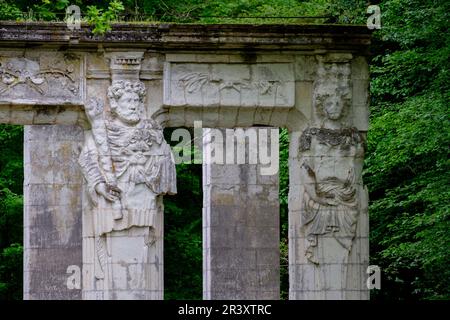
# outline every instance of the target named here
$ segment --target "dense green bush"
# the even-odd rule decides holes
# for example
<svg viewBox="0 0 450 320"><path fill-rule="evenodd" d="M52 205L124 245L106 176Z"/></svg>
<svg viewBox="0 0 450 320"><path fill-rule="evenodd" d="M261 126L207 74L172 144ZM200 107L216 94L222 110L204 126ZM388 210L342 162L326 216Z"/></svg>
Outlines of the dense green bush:
<svg viewBox="0 0 450 320"><path fill-rule="evenodd" d="M23 229L22 210L23 204L22 200L23 180L23 153L22 149L23 141L23 132L22 128L18 126L2 125L0 128L0 299L21 299L22 295L22 239Z"/></svg>
<svg viewBox="0 0 450 320"><path fill-rule="evenodd" d="M22 269L23 257L23 246L17 243L13 243L8 247L4 248L0 254L0 300L22 300L23 267Z"/></svg>
<svg viewBox="0 0 450 320"><path fill-rule="evenodd" d="M450 143L449 74L450 37L448 31L450 5L449 1L391 0L381 2L383 28L374 35L375 56L372 62L371 72L373 78L371 82L372 106L371 126L368 137L368 150L364 179L370 190L371 252L371 262L380 266L383 274L381 291L372 297L386 299L450 299L450 273L447 267L450 263L450 164L448 153Z"/></svg>

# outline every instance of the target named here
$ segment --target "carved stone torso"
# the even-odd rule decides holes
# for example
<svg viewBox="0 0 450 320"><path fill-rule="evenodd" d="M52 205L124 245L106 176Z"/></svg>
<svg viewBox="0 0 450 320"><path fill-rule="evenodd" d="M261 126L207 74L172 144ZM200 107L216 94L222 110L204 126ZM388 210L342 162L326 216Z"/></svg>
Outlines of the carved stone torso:
<svg viewBox="0 0 450 320"><path fill-rule="evenodd" d="M111 154L116 176L119 181L124 181L131 182L135 184L144 183L149 180L148 173L148 169L154 162L151 156L156 156L160 155L159 146L162 142L162 134L151 127L151 124L145 121L141 121L136 127L130 127L122 125L116 122L109 122L107 125L108 142L110 146Z"/></svg>

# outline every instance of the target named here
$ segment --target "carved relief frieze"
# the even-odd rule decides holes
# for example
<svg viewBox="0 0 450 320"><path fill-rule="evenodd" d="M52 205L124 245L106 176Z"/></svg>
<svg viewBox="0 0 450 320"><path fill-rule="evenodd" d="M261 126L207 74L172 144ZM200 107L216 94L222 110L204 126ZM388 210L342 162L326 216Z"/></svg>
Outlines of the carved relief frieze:
<svg viewBox="0 0 450 320"><path fill-rule="evenodd" d="M293 68L289 63L231 64L219 64L167 63L164 75L165 104L171 106L222 106L237 107L241 106L254 107L293 107L295 99L295 86L293 74Z"/></svg>
<svg viewBox="0 0 450 320"><path fill-rule="evenodd" d="M82 100L84 92L83 84L82 57L73 54L47 53L38 58L26 57L12 57L0 56L0 102L12 101L26 103L54 104L59 103L65 104L70 103L80 104Z"/></svg>

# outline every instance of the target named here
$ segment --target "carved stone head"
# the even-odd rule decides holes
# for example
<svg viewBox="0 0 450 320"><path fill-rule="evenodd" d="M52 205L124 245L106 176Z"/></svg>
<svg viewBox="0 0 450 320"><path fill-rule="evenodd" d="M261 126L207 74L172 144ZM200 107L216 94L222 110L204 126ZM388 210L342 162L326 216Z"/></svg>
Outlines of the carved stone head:
<svg viewBox="0 0 450 320"><path fill-rule="evenodd" d="M110 102L111 114L119 119L123 122L130 124L135 124L140 121L143 110L143 105L145 94L145 87L143 83L139 81L120 80L118 81L114 81L108 90L108 97Z"/></svg>
<svg viewBox="0 0 450 320"><path fill-rule="evenodd" d="M321 118L325 118L332 121L338 121L343 117L350 107L351 103L350 65L347 63L319 63L318 78L315 83L314 90L314 103L317 113Z"/></svg>

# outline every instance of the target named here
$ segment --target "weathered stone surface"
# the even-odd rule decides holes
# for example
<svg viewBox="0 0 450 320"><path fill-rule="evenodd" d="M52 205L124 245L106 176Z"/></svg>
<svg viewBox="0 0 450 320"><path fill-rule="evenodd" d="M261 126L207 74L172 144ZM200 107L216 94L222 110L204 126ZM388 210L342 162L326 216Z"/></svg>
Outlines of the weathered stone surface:
<svg viewBox="0 0 450 320"><path fill-rule="evenodd" d="M145 85L139 81L139 74L143 52L115 52L109 55L111 62L112 83L108 88L108 102L99 98L93 98L85 105L85 111L91 127L85 134L84 144L79 157L79 163L86 183L84 187L83 220L83 232L84 268L91 271L85 274L83 293L83 299L141 299L151 297L155 299L163 299L163 215L162 194L176 194L175 165L171 151L163 136L162 127L154 120L145 117L144 99L146 94Z"/></svg>
<svg viewBox="0 0 450 320"><path fill-rule="evenodd" d="M289 224L290 266L290 299L361 299L366 297L365 276L368 261L367 238L367 195L362 183L362 167L364 152L365 136L352 125L352 103L355 99L351 85L350 55L332 54L318 57L318 77L314 83L313 104L313 115L310 126L301 132L294 132L291 136L290 157ZM364 95L361 91L362 87L355 88L359 102Z"/></svg>
<svg viewBox="0 0 450 320"><path fill-rule="evenodd" d="M127 23L112 24L112 31L101 37L93 36L88 25L82 25L82 29L72 31L68 29L66 23L34 23L28 21L22 24L15 22L2 22L1 28L0 41L26 41L31 43L64 44L74 47L78 46L96 48L97 50L99 41L107 47L115 46L119 43L131 47L141 47L155 49L201 50L216 51L222 48L244 51L242 55L254 62L250 49L271 50L330 50L357 52L367 55L371 31L365 26L331 25L259 25L241 24L234 25L226 24L206 25L184 24L133 24L131 28Z"/></svg>

